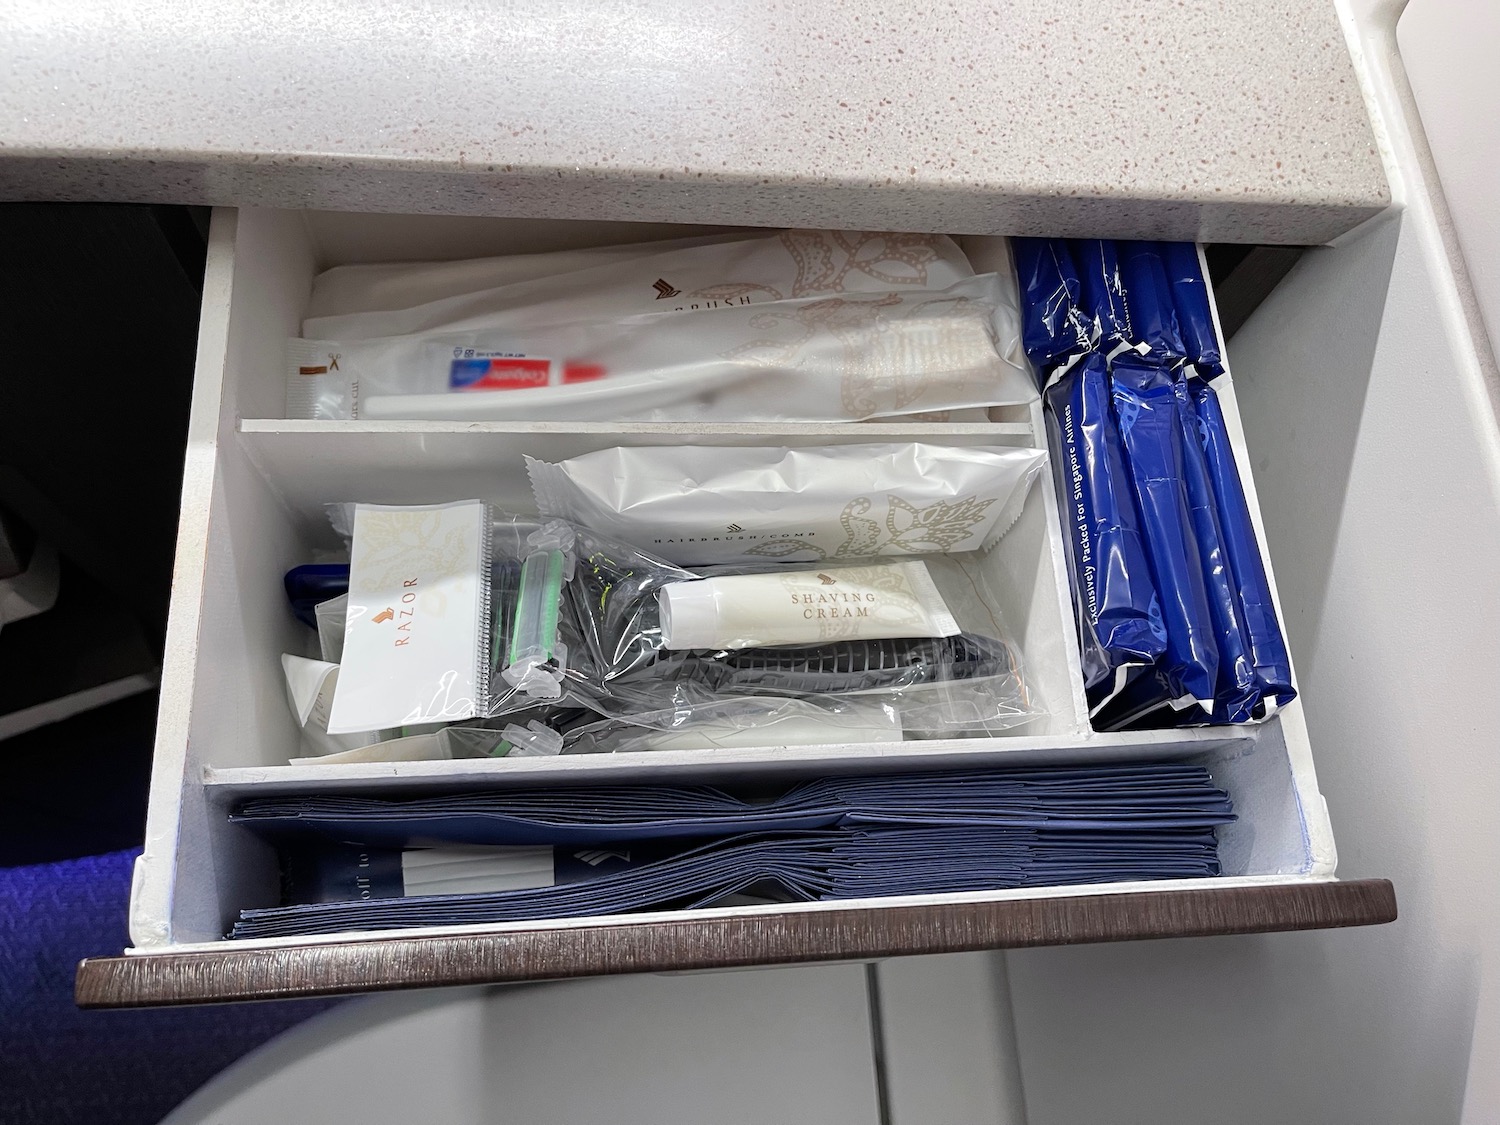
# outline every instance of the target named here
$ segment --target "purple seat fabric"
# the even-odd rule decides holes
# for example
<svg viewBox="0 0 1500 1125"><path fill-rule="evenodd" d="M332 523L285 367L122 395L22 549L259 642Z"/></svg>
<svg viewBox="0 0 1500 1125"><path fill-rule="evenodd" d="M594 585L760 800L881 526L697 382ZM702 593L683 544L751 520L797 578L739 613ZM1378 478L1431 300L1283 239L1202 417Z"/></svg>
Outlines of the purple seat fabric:
<svg viewBox="0 0 1500 1125"><path fill-rule="evenodd" d="M116 954L128 944L125 921L132 865L138 851L134 850L45 864L0 869L0 1125L152 1125L221 1069L285 1029L331 1006L332 1000L125 1011L79 1011L73 1001L74 971L82 957Z"/></svg>

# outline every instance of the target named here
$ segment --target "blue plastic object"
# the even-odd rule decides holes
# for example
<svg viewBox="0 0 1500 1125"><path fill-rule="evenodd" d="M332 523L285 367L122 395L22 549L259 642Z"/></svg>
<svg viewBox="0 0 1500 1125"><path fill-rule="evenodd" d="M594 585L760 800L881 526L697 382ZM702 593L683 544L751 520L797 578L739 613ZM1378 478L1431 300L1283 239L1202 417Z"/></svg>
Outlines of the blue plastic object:
<svg viewBox="0 0 1500 1125"><path fill-rule="evenodd" d="M1195 384L1192 389L1206 461L1217 500L1225 551L1239 599L1254 677L1263 701L1283 706L1295 697L1287 647L1271 594L1270 585L1244 489L1233 454L1221 406L1215 389L1205 384Z"/></svg>
<svg viewBox="0 0 1500 1125"><path fill-rule="evenodd" d="M1141 241L1122 241L1117 244L1120 268L1133 343L1143 345L1151 357L1170 366L1180 363L1186 357L1173 297L1157 243Z"/></svg>
<svg viewBox="0 0 1500 1125"><path fill-rule="evenodd" d="M1183 469L1183 436L1173 376L1157 361L1128 352L1114 359L1111 372L1113 399L1152 572L1160 599L1167 635L1163 670L1183 703L1196 700L1206 712L1212 709L1217 683L1219 656L1200 557L1200 549L1189 507Z"/></svg>
<svg viewBox="0 0 1500 1125"><path fill-rule="evenodd" d="M315 607L320 603L347 593L350 569L348 564L305 564L293 568L284 575L284 588L293 612L297 619L312 628L317 629Z"/></svg>
<svg viewBox="0 0 1500 1125"><path fill-rule="evenodd" d="M1196 374L1205 379L1215 378L1224 372L1222 355L1213 319L1208 292L1195 244L1181 242L1159 243L1159 250L1174 304L1178 326L1187 362L1192 365Z"/></svg>
<svg viewBox="0 0 1500 1125"><path fill-rule="evenodd" d="M1180 380L1174 386L1183 438L1183 474L1192 525L1197 543L1219 657L1214 712L1218 721L1233 723L1250 721L1260 697L1250 660L1240 603L1223 538L1216 499L1202 441L1200 421L1189 384Z"/></svg>
<svg viewBox="0 0 1500 1125"><path fill-rule="evenodd" d="M1079 304L1081 296L1080 280L1066 243L1061 239L1013 238L1011 243L1019 282L1023 347L1035 370L1039 385L1043 387L1053 369L1091 348L1090 325Z"/></svg>
<svg viewBox="0 0 1500 1125"><path fill-rule="evenodd" d="M1069 244L1081 283L1081 303L1083 311L1093 323L1097 346L1107 352L1118 343L1131 341L1134 336L1119 263L1118 244L1113 240L1092 239L1088 240L1072 240Z"/></svg>
<svg viewBox="0 0 1500 1125"><path fill-rule="evenodd" d="M1112 683L1118 668L1155 661L1165 650L1167 635L1140 528L1133 491L1111 405L1111 389L1104 357L1095 351L1046 391L1047 418L1053 465L1069 552L1068 561L1075 595L1085 682L1090 687Z"/></svg>

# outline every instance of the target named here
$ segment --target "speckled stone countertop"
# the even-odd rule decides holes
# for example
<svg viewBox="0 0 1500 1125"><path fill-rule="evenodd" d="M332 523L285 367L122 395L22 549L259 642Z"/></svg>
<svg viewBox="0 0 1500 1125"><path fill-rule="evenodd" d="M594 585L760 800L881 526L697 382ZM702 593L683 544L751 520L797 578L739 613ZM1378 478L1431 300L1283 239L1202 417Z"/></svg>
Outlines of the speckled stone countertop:
<svg viewBox="0 0 1500 1125"><path fill-rule="evenodd" d="M995 0L991 3L896 0L551 0L0 0L0 198L230 203L334 209L889 229L1191 237L1224 241L1325 242L1389 204L1382 162L1331 0Z"/></svg>

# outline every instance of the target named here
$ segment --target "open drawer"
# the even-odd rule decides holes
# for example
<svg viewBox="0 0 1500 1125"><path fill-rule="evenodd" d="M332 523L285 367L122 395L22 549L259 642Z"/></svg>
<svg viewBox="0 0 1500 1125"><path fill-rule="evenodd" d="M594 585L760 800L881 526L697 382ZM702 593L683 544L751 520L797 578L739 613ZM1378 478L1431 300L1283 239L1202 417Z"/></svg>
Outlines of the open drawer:
<svg viewBox="0 0 1500 1125"><path fill-rule="evenodd" d="M1338 883L1334 842L1297 702L1261 725L1101 735L1088 722L1051 475L1040 476L1020 519L987 559L996 610L1022 651L1025 674L1046 715L995 737L821 746L356 765L285 765L299 738L284 700L279 653L308 651L312 638L287 609L281 575L333 541L322 506L331 501L414 503L482 497L512 510L530 510L522 454L559 458L622 444L816 445L905 439L955 444L1046 445L1039 407L994 410L991 422L725 425L600 423L322 422L284 420L283 341L298 330L314 273L338 262L446 258L658 238L701 229L602 223L219 210L212 229L146 847L137 868L129 916L133 950L80 965L77 998L86 1006L218 1001L651 970L672 970L1153 937L1317 928L1391 921L1396 910L1389 882ZM389 794L430 790L636 780L775 781L830 773L1153 759L1199 761L1232 796L1240 819L1220 832L1221 877L704 910L252 942L222 939L240 908L275 904L279 879L273 851L227 820L229 805L248 796L308 791ZM1254 495L1228 375L1218 384L1252 503ZM1002 239L961 239L978 269L1008 253Z"/></svg>

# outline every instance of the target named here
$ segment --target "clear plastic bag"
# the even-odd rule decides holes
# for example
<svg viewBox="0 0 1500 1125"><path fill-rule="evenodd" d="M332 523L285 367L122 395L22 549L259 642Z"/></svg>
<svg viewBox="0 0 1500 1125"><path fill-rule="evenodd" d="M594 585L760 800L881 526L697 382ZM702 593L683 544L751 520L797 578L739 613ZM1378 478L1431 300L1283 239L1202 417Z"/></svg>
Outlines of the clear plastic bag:
<svg viewBox="0 0 1500 1125"><path fill-rule="evenodd" d="M810 317L846 334L852 313L844 304L867 305L862 295L937 292L974 277L972 266L952 238L929 234L792 230L718 235L650 243L442 263L367 264L334 268L316 279L302 341L292 341L288 386L289 412L295 417L545 417L578 418L580 408L612 412L698 409L693 400L737 372L711 363L726 311L746 313L775 302L814 302ZM1014 287L1001 282L993 290L996 329L1012 367L1020 365ZM758 326L741 343L755 354L735 356L765 366L767 344L793 339L786 330L768 335ZM667 326L662 317L686 322L710 313L707 324ZM663 330L670 347L642 352ZM417 402L424 391L438 394L437 402ZM464 389L457 399L441 393Z"/></svg>
<svg viewBox="0 0 1500 1125"><path fill-rule="evenodd" d="M699 714L738 700L805 699L824 704L856 698L890 710L908 737L939 737L1002 730L1035 717L1016 649L978 591L983 584L976 556L933 556L923 561L961 631L946 637L844 639L817 644L716 651L667 651L663 644L658 594L664 587L712 575L785 572L776 563L692 572L589 529L573 526L571 577L561 583L552 660L541 663L549 682L540 684L505 675L522 595L520 576L525 558L535 554L543 532L557 540L557 528L534 519L491 512L486 619L474 625L487 657L473 675L479 686L468 715L414 713L405 722L504 716L548 702L587 708L600 715L659 727L662 715ZM387 679L378 690L380 698L433 699L432 684L412 686ZM348 524L346 513L336 511L334 524ZM357 539L353 549L357 569L362 552Z"/></svg>
<svg viewBox="0 0 1500 1125"><path fill-rule="evenodd" d="M1022 674L1019 653L982 600L973 596L979 568L958 555L926 559L941 594L954 612L961 632L951 637L841 640L820 644L711 651L668 651L663 646L657 594L664 586L711 574L776 573L776 564L715 568L696 574L585 529L578 529L579 562L563 621L572 657L565 678L569 697L608 717L688 712L738 699L772 697L828 700L861 698L893 709L908 737L939 737L978 732L993 733L1036 717Z"/></svg>
<svg viewBox="0 0 1500 1125"><path fill-rule="evenodd" d="M994 273L961 280L945 290L891 290L735 304L700 312L648 312L606 319L541 320L461 326L408 335L339 340L292 339L288 352L288 412L292 417L380 419L734 421L853 421L919 412L1026 403L1037 397L1029 376L1011 358L1004 333L1014 299Z"/></svg>
<svg viewBox="0 0 1500 1125"><path fill-rule="evenodd" d="M497 719L444 726L437 729L396 735L359 746L291 759L291 765L320 765L359 764L401 761L429 761L459 759L544 756L556 755L562 751L563 737L553 726L565 726L577 716L577 711L543 708L508 717L502 726Z"/></svg>
<svg viewBox="0 0 1500 1125"><path fill-rule="evenodd" d="M318 603L314 610L319 640L320 653L323 661L338 664L342 659L344 633L347 617L348 593Z"/></svg>
<svg viewBox="0 0 1500 1125"><path fill-rule="evenodd" d="M628 719L605 719L574 727L565 734L563 753L629 753L668 750L726 749L747 747L900 742L904 734L896 709L865 699L739 698L715 704L633 715Z"/></svg>
<svg viewBox="0 0 1500 1125"><path fill-rule="evenodd" d="M498 631L508 621L508 633L503 650L496 644L490 667L506 685L536 699L555 699L561 696L562 671L566 665L566 647L559 639L559 623L564 585L573 578L575 532L565 521L551 520L526 536L515 577L513 603L503 596L498 602L495 627ZM509 575L517 560L505 558L503 551L498 563ZM503 589L510 591L508 580Z"/></svg>

